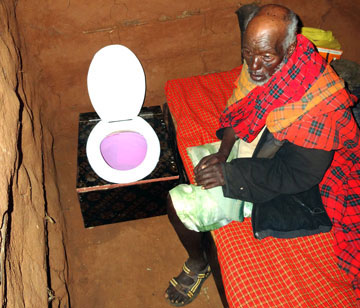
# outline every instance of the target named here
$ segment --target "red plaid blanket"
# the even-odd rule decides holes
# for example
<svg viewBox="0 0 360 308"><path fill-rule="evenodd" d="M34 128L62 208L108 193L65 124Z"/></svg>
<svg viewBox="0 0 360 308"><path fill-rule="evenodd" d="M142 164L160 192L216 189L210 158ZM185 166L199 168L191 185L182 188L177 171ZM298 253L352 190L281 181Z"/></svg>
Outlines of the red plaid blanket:
<svg viewBox="0 0 360 308"><path fill-rule="evenodd" d="M245 223L233 223L215 232L216 244L219 250L219 260L223 272L224 282L229 302L234 307L356 307L354 294L349 283L344 276L344 272L338 269L330 246L334 239L332 233L323 234L316 236L288 240L268 239L262 241L254 240L250 223L247 219ZM217 141L215 134L218 124L218 120L227 100L234 88L234 82L241 71L240 67L227 72L192 77L168 81L165 88L170 110L177 124L177 141L187 174L192 178L193 172L193 167L186 151L186 147Z"/></svg>
<svg viewBox="0 0 360 308"><path fill-rule="evenodd" d="M308 39L301 35L297 35L297 47L289 59L288 58L280 71L273 75L265 85L256 87L246 96L237 102L227 107L221 115L220 123L221 127L232 127L241 139L251 142L258 134L264 126L268 115L271 111L288 103L294 101L299 101L327 66L327 62L316 52L314 47Z"/></svg>

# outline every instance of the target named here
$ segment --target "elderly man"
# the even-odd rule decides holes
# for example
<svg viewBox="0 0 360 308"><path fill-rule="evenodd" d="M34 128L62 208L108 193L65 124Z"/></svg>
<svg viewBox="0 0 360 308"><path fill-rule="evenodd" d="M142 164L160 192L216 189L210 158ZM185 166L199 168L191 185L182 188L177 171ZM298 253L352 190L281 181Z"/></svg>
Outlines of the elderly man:
<svg viewBox="0 0 360 308"><path fill-rule="evenodd" d="M358 288L359 269L355 262L359 257L359 239L360 215L359 179L359 130L348 109L353 103L342 82L315 50L312 44L304 37L296 34L297 22L295 14L285 7L274 5L266 5L250 17L243 40L242 52L245 62L233 94L220 118L220 127L217 134L222 143L197 163L196 152L190 153L195 164L195 185L180 185L171 191L168 201L168 217L189 255L180 274L171 280L165 296L171 305L183 306L191 302L199 292L202 284L211 272L202 248L203 232L213 230L235 220L242 221L244 216L252 216L254 235L260 239L268 236L281 237L292 237L309 235L329 231L333 223L338 246L336 246L340 267L350 272L354 288ZM240 147L232 160L235 146ZM331 220L326 215L322 201Z"/></svg>

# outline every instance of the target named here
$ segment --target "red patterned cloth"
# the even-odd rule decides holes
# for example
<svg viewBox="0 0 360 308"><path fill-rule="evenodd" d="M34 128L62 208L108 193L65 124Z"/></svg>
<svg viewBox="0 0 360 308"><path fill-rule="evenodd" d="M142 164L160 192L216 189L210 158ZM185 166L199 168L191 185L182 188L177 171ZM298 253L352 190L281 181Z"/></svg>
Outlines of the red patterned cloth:
<svg viewBox="0 0 360 308"><path fill-rule="evenodd" d="M321 234L316 236L286 240L271 238L260 241L253 238L250 219L246 219L244 223L232 223L214 232L227 296L231 307L356 307L355 296L350 284L342 271L337 268L331 246L334 239L332 233ZM198 76L168 81L165 87L168 105L177 125L177 138L179 150L184 163L187 174L192 180L193 168L185 148L210 142L217 141L215 134L218 127L218 120L225 107L226 101L234 89L234 82L240 73L241 66L230 71L202 76ZM356 185L355 182L348 185Z"/></svg>
<svg viewBox="0 0 360 308"><path fill-rule="evenodd" d="M255 87L249 94L230 106L222 113L220 121L221 127L233 127L239 137L250 141L254 139L265 124L276 139L289 141L302 147L326 150L336 150L333 161L320 184L320 190L324 205L333 224L333 230L335 237L334 251L338 259L338 265L347 272L360 300L360 146L359 142L360 132L349 108L354 104L344 87L343 82L326 62L315 50L311 42L302 35L298 35L298 42L296 50L280 71L273 75L269 81L263 86Z"/></svg>
<svg viewBox="0 0 360 308"><path fill-rule="evenodd" d="M317 308L322 307L344 308L357 307L355 295L345 273L337 267L332 247L333 237L332 232L293 239L283 239L267 238L260 241L255 239L251 231L251 219L246 218L243 223L234 222L214 232L219 261L221 265L222 275L227 297L230 307L282 308L305 307Z"/></svg>
<svg viewBox="0 0 360 308"><path fill-rule="evenodd" d="M333 232L335 236L334 247L338 265L347 272L354 287L360 299L360 158L359 129L348 107L352 105L347 92L343 89L338 91L327 100L323 101L301 116L301 120L297 120L285 127L273 132L275 137L280 140L286 140L305 147L329 150L335 150L333 161L320 184L320 191L325 208L333 224ZM271 113L277 113L276 122L281 118L285 120L287 111L293 112L295 103L287 105Z"/></svg>
<svg viewBox="0 0 360 308"><path fill-rule="evenodd" d="M250 142L254 139L264 126L269 113L276 108L294 101L298 101L303 97L306 92L326 68L327 62L316 52L314 47L310 41L302 35L297 35L297 46L290 58L286 60L284 66L275 74L270 79L265 85L256 87L246 96L237 102L227 107L221 115L220 123L221 127L232 127L240 138L246 141Z"/></svg>
<svg viewBox="0 0 360 308"><path fill-rule="evenodd" d="M185 170L191 181L193 176L193 166L185 148L218 141L218 139L215 134L218 125L220 114L225 108L226 101L231 95L235 87L234 81L239 75L241 71L241 67L237 67L230 71L213 74L194 76L187 78L172 80L168 81L165 86L165 90L168 104L172 115L176 122L178 148L184 164Z"/></svg>

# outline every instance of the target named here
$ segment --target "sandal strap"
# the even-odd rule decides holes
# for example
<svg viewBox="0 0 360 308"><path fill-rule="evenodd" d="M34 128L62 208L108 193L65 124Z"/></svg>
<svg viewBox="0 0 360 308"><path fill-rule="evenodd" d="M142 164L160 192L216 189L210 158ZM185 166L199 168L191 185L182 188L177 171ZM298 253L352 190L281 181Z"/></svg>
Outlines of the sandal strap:
<svg viewBox="0 0 360 308"><path fill-rule="evenodd" d="M188 276L194 281L193 284L189 285L190 286L185 286L177 282L176 278L171 279L170 282L176 289L178 291L185 296L189 297L187 298L192 298L200 285L202 284L203 280L207 278L210 274L211 270L209 265L202 271L200 273L196 273L190 270L186 264L187 263L184 263L183 268L184 273Z"/></svg>
<svg viewBox="0 0 360 308"><path fill-rule="evenodd" d="M196 278L201 278L201 279L205 278L209 275L210 271L210 267L208 264L205 269L197 273L194 272L190 270L186 264L185 262L183 266L183 271L190 277L194 280L198 279Z"/></svg>
<svg viewBox="0 0 360 308"><path fill-rule="evenodd" d="M170 280L170 284L175 287L176 290L182 294L182 295L190 297L189 296L187 292L187 287L185 287L181 284L178 283L176 279L177 278L173 278Z"/></svg>

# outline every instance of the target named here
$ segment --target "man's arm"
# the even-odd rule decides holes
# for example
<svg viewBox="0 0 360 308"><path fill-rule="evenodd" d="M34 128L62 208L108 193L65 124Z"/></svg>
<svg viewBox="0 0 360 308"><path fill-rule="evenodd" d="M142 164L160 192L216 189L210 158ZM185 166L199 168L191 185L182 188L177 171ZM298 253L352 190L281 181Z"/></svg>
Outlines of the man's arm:
<svg viewBox="0 0 360 308"><path fill-rule="evenodd" d="M218 152L225 156L226 158L227 159L229 155L236 140L236 135L234 130L230 127L224 129L223 137L221 143L220 147Z"/></svg>
<svg viewBox="0 0 360 308"><path fill-rule="evenodd" d="M222 164L222 168L224 180L223 191L225 197L234 198L252 202L265 202L281 194L293 194L308 190L321 181L332 160L333 152L314 149L309 149L298 146L288 142L287 141L272 159L260 158L243 158L235 159L229 163Z"/></svg>

